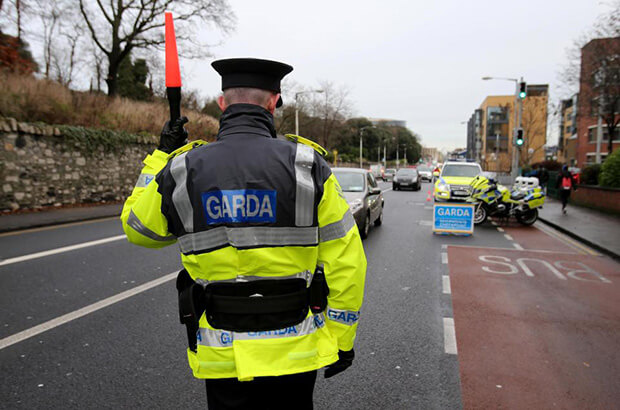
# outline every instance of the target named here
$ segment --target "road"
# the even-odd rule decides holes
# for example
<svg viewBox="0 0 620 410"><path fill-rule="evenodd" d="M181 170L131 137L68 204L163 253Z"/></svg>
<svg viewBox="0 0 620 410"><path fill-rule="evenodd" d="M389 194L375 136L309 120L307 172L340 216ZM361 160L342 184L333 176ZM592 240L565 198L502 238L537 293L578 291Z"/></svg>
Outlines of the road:
<svg viewBox="0 0 620 410"><path fill-rule="evenodd" d="M356 359L353 368L333 379L318 378L315 394L316 409L379 409L506 407L543 407L580 408L585 402L597 407L620 402L614 382L620 372L618 345L620 265L538 223L532 228L486 224L477 228L472 238L431 235L432 203L427 200L428 183L419 191L391 191L389 184L381 183L386 203L383 226L373 228L364 244L368 261L366 293L356 344ZM157 251L136 247L123 240L119 221L115 218L52 228L0 235L0 371L4 377L0 389L0 408L56 408L207 408L203 382L193 379L185 359L185 333L178 321L174 275L181 265L176 246Z"/></svg>

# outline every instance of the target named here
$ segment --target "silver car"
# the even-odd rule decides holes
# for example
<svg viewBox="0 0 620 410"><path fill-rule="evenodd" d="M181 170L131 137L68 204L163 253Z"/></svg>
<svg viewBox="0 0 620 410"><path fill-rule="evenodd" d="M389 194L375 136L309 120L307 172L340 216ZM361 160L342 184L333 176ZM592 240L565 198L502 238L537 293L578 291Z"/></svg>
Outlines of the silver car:
<svg viewBox="0 0 620 410"><path fill-rule="evenodd" d="M355 168L333 168L332 171L342 188L343 194L349 205L351 211L354 217L362 239L367 238L372 222L376 226L382 225L383 215L384 200L381 189L378 186L374 176L367 170Z"/></svg>
<svg viewBox="0 0 620 410"><path fill-rule="evenodd" d="M423 165L421 165L417 167L417 170L421 181L425 181L432 182L433 177L431 168L427 166Z"/></svg>

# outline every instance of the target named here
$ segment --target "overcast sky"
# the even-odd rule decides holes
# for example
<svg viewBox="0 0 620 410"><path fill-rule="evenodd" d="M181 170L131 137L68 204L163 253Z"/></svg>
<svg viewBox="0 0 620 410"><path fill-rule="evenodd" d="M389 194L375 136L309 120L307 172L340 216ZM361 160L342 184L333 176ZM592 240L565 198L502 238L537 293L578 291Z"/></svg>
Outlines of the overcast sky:
<svg viewBox="0 0 620 410"><path fill-rule="evenodd" d="M218 46L211 50L215 58L236 57L253 57L273 59L291 64L295 69L289 76L293 81L312 87L324 79L349 87L356 115L406 120L408 128L421 135L424 146L451 148L466 146L466 126L462 124L480 104L486 95L514 94L514 83L502 81L481 81L483 75L514 77L523 76L528 83L549 83L553 99L559 67L565 62L565 50L578 35L592 25L597 16L609 9L604 2L593 0L480 1L476 0L413 0L353 1L229 0L237 18L237 29ZM219 91L220 79L206 62L183 61L184 85L199 90L202 95L214 95ZM215 33L205 31L205 35L216 37Z"/></svg>

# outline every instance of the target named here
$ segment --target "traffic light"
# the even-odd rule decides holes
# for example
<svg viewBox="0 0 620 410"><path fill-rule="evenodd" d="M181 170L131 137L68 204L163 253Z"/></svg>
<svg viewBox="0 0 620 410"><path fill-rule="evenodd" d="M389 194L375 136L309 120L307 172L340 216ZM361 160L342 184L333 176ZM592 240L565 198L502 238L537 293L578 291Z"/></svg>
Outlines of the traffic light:
<svg viewBox="0 0 620 410"><path fill-rule="evenodd" d="M520 82L519 85L519 98L522 99L526 98L527 94L527 87L526 82Z"/></svg>
<svg viewBox="0 0 620 410"><path fill-rule="evenodd" d="M523 146L524 142L524 133L522 128L519 128L515 130L515 144L518 148L519 147Z"/></svg>

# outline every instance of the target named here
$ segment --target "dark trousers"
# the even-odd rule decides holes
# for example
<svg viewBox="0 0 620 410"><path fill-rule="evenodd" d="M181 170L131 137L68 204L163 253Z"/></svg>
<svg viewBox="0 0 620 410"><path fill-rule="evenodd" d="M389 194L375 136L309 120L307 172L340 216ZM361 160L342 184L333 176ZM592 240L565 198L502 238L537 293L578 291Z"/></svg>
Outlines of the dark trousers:
<svg viewBox="0 0 620 410"><path fill-rule="evenodd" d="M559 191L561 201L562 203L562 209L565 209L568 202L569 197L571 192L570 189L560 189L560 193Z"/></svg>
<svg viewBox="0 0 620 410"><path fill-rule="evenodd" d="M309 372L275 377L259 377L247 382L241 382L236 379L206 379L207 400L209 410L255 409L276 410L284 409L313 410L313 391L317 374L317 370Z"/></svg>

